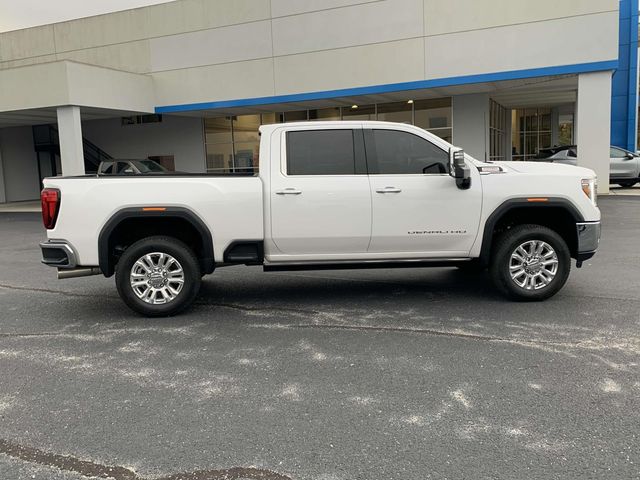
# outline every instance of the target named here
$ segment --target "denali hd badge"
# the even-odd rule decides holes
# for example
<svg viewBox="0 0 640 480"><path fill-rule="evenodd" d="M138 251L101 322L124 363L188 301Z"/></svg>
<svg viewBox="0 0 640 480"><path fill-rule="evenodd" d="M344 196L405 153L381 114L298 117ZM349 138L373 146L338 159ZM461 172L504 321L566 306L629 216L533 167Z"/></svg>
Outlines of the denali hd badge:
<svg viewBox="0 0 640 480"><path fill-rule="evenodd" d="M409 231L407 235L445 235L462 234L466 234L468 230L423 230L421 231Z"/></svg>

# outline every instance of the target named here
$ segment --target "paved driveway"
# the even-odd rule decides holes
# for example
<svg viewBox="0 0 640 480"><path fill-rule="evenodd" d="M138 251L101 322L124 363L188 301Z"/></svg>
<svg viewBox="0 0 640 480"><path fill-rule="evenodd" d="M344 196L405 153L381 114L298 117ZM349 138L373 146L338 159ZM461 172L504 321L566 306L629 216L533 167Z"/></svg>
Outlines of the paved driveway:
<svg viewBox="0 0 640 480"><path fill-rule="evenodd" d="M196 307L177 318L150 320L133 315L118 300L112 280L99 277L57 281L53 271L39 264L38 242L44 235L36 214L0 214L0 479L76 479L109 476L125 480L158 478L213 479L319 479L640 478L640 197L603 198L604 230L600 253L580 270L574 270L564 291L544 304L508 303L494 293L485 276L464 274L454 269L430 269L271 273L252 267L226 268L206 278Z"/></svg>

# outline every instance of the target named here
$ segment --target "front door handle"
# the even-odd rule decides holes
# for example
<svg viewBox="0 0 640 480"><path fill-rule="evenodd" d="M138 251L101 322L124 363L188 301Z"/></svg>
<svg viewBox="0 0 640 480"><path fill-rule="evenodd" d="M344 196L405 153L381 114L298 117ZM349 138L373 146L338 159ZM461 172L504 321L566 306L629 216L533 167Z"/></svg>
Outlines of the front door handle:
<svg viewBox="0 0 640 480"><path fill-rule="evenodd" d="M299 195L303 192L293 187L288 187L290 188L286 188L283 190L276 191L275 193L279 195Z"/></svg>
<svg viewBox="0 0 640 480"><path fill-rule="evenodd" d="M377 189L376 190L377 193L400 193L402 190L400 188L389 186L383 188Z"/></svg>

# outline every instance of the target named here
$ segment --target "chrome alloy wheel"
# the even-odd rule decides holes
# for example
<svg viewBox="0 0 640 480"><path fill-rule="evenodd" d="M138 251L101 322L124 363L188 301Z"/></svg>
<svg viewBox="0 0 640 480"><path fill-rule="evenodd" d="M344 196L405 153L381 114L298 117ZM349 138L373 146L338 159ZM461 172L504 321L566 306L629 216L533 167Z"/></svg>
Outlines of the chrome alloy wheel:
<svg viewBox="0 0 640 480"><path fill-rule="evenodd" d="M160 252L152 252L141 257L133 264L130 274L130 285L136 296L145 302L151 304L165 304L174 300L179 294L184 286L185 276L183 269L179 262L172 256L168 254Z"/></svg>
<svg viewBox="0 0 640 480"><path fill-rule="evenodd" d="M544 288L552 282L556 275L558 270L558 258L557 254L551 245L541 240L531 240L523 243L516 248L511 254L509 264L509 272L512 280L521 288L528 290L539 290Z"/></svg>

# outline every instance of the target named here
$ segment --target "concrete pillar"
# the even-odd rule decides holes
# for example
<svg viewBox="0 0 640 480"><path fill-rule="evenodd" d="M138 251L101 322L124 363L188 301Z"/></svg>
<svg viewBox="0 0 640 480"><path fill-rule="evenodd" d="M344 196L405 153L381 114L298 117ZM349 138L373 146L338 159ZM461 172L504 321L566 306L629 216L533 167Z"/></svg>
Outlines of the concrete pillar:
<svg viewBox="0 0 640 480"><path fill-rule="evenodd" d="M598 193L609 193L610 143L611 89L611 71L580 74L578 78L578 96L576 108L577 112L576 122L577 126L576 142L578 150L578 165L594 170L598 178Z"/></svg>
<svg viewBox="0 0 640 480"><path fill-rule="evenodd" d="M505 155L505 161L512 161L512 149L513 145L512 130L512 114L513 110L507 107L506 112L505 135L505 143L504 147Z"/></svg>
<svg viewBox="0 0 640 480"><path fill-rule="evenodd" d="M487 161L489 154L489 94L471 94L454 96L452 100L453 120L453 144L464 149L466 153L481 161Z"/></svg>
<svg viewBox="0 0 640 480"><path fill-rule="evenodd" d="M85 173L80 110L79 106L65 106L57 108L57 118L62 170L63 175L81 175Z"/></svg>

